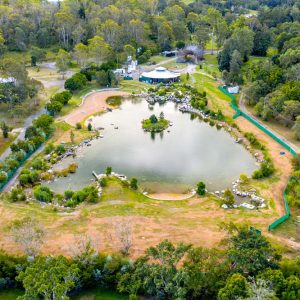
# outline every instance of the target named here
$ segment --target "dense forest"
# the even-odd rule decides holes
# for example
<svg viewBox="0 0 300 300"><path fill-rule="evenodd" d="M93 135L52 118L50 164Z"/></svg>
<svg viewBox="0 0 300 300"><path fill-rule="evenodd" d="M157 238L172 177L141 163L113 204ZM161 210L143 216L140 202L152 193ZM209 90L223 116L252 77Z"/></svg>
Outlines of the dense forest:
<svg viewBox="0 0 300 300"><path fill-rule="evenodd" d="M5 53L11 51L26 52L30 51L34 63L45 59L45 50L50 49L58 54L61 60L66 63L70 57L68 51L82 68L92 62L97 63L111 61L123 63L128 55L137 57L140 63L146 62L154 54L175 48L182 48L186 44L197 44L204 48L213 37L212 46L222 50L219 54L219 67L223 74L224 81L230 84L245 84L244 92L247 103L255 107L255 112L265 120L274 119L288 127L293 128L296 138L300 139L300 121L298 117L300 113L300 91L299 82L300 40L299 36L300 26L300 2L296 0L284 1L253 0L249 1L211 1L207 0L192 1L188 6L185 1L173 0L119 1L115 0L97 1L88 1L84 0L53 2L32 0L28 1L2 1L0 7L0 55L4 56L0 68L5 75L15 77L22 88L17 90L14 86L4 88L1 84L0 103L18 104L29 97L34 97L39 89L38 84L27 78L24 64L14 61L13 64ZM246 63L251 55L263 57L263 60L256 60Z"/></svg>
<svg viewBox="0 0 300 300"><path fill-rule="evenodd" d="M209 249L202 247L195 247L186 243L173 244L166 239L156 246L148 248L143 256L133 261L120 253L109 255L95 251L91 240L87 239L80 240L74 247L74 255L71 259L63 256L55 257L36 256L31 262L24 257L14 257L2 252L0 256L0 289L16 287L25 288L25 294L17 299L68 299L84 289L105 288L123 293L132 300L139 299L142 294L147 299L209 299L228 300L239 299L252 300L256 299L271 300L298 300L300 296L300 264L298 259L282 259L278 251L272 247L266 238L255 231L244 228L236 228L231 225L226 227L228 231L228 236L223 242L221 249ZM19 220L15 225L18 229L22 224ZM24 222L33 225L32 219ZM31 240L36 246L38 240ZM26 243L29 248L31 243Z"/></svg>

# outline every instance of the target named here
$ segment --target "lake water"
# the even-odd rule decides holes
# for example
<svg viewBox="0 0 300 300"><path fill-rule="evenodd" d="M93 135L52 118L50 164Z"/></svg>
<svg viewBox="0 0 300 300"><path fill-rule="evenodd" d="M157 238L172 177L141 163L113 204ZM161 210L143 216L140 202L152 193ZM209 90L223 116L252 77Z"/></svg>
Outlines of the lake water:
<svg viewBox="0 0 300 300"><path fill-rule="evenodd" d="M223 129L219 130L202 121L197 117L193 119L191 114L180 112L176 104L169 102L163 105L156 104L151 110L145 99L136 99L132 100L124 100L120 108L91 118L93 127L105 127L100 133L105 136L91 142L92 146L80 148L78 155L75 159L69 158L60 163L62 167L74 161L79 165L77 173L65 178L61 178L48 185L59 193L67 189L79 189L90 183L93 179L92 172L103 173L107 166L111 166L115 172L137 178L141 187L150 192L187 192L200 180L205 182L209 190L219 190L231 186L231 182L239 177L241 173L251 174L257 167L256 161L242 145L236 143L233 137ZM167 119L175 124L169 128L170 132L165 131L154 136L148 132L144 132L141 126L141 121L154 113L158 116L162 111Z"/></svg>

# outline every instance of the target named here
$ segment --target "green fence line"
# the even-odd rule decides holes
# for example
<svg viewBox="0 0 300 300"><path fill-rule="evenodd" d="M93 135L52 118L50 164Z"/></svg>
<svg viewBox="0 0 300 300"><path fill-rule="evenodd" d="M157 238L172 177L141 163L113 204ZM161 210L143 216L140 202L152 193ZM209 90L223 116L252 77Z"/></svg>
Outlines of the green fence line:
<svg viewBox="0 0 300 300"><path fill-rule="evenodd" d="M281 145L287 150L295 157L297 157L298 156L295 150L290 146L266 128L256 120L251 117L239 109L237 105L236 100L233 94L229 93L226 87L220 86L219 85L219 90L220 90L231 99L230 105L236 112L233 118L238 118L236 117L242 116L261 130ZM279 225L285 221L289 219L291 212L288 203L286 194L287 188L286 186L283 196L285 211L285 215L284 215L276 220L271 224L267 227L269 231L276 228Z"/></svg>

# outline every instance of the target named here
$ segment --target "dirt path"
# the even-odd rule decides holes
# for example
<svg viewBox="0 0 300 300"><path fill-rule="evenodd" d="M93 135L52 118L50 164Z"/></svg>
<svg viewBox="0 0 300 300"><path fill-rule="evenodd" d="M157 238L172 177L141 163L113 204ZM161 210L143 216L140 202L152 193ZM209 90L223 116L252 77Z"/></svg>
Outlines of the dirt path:
<svg viewBox="0 0 300 300"><path fill-rule="evenodd" d="M292 170L291 160L292 156L289 152L278 143L264 133L254 125L242 117L238 117L236 120L237 124L243 132L250 132L254 133L257 138L263 142L267 143L267 147L270 155L279 174L280 180L275 182L270 185L268 189L264 191L266 197L272 197L276 202L276 210L280 216L285 214L283 199L283 193L288 181L290 174ZM280 155L281 150L287 154L283 155Z"/></svg>
<svg viewBox="0 0 300 300"><path fill-rule="evenodd" d="M109 90L97 91L92 93L85 97L81 105L76 109L75 109L66 116L59 120L64 121L75 127L76 123L84 121L87 117L91 115L104 110L111 107L106 103L106 98L113 96L127 96L130 94L116 89L111 89L113 90Z"/></svg>

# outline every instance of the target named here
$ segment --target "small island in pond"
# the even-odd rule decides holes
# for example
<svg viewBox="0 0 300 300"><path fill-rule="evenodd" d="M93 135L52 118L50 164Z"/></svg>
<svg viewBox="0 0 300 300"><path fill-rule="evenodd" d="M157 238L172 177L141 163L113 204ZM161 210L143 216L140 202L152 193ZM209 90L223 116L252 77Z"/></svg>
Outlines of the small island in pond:
<svg viewBox="0 0 300 300"><path fill-rule="evenodd" d="M150 118L142 121L142 127L145 131L152 132L161 132L168 128L170 124L170 121L166 120L164 117L164 115L162 111L158 119L154 114L150 116Z"/></svg>

